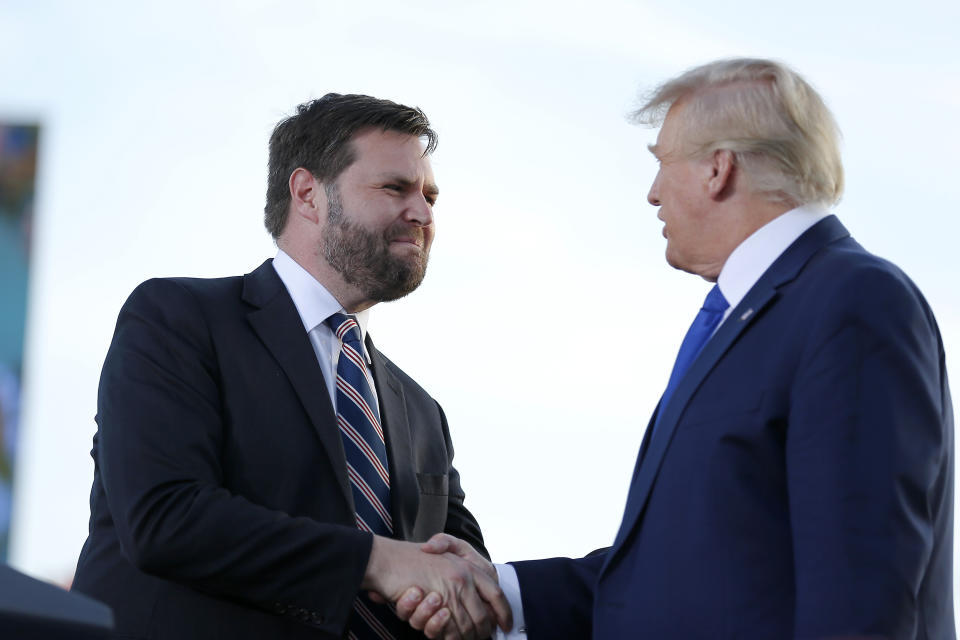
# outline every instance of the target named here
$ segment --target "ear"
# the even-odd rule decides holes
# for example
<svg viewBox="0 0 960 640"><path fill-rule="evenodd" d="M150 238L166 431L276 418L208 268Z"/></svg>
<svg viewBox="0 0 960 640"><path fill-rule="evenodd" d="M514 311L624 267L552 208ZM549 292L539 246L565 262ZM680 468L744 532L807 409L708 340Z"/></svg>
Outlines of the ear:
<svg viewBox="0 0 960 640"><path fill-rule="evenodd" d="M306 219L315 224L319 223L321 211L326 211L326 194L320 183L307 169L300 167L291 173L288 184L291 200L291 213Z"/></svg>
<svg viewBox="0 0 960 640"><path fill-rule="evenodd" d="M707 185L710 197L715 200L721 199L729 189L733 188L733 179L735 167L735 162L733 152L726 150L718 150L713 153L710 163L710 174Z"/></svg>

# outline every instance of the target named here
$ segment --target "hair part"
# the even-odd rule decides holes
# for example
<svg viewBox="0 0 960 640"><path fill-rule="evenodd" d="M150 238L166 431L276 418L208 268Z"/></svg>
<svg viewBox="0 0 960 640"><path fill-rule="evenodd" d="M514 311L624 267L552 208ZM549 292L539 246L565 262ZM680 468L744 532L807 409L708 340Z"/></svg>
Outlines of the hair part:
<svg viewBox="0 0 960 640"><path fill-rule="evenodd" d="M631 115L633 123L660 126L673 105L679 105L684 152L689 157L705 157L719 150L729 150L746 175L752 190L774 200L797 206L812 203L828 206L836 204L842 195L844 179L839 143L840 132L833 116L818 93L795 71L776 61L744 58L720 60L691 69L657 87Z"/></svg>
<svg viewBox="0 0 960 640"><path fill-rule="evenodd" d="M267 189L264 222L267 229L275 239L280 236L286 224L290 202L289 177L299 167L305 168L321 183L330 184L356 159L352 139L359 133L372 128L402 133L426 139L424 155L432 153L437 146L437 136L422 109L364 95L329 93L320 98L298 105L295 114L280 121L275 127L269 140L268 185Z"/></svg>

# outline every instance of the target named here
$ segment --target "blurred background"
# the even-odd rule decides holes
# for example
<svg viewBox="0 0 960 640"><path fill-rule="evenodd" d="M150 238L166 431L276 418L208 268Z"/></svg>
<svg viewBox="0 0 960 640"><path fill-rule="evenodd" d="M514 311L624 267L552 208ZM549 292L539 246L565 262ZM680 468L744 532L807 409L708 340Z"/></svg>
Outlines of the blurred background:
<svg viewBox="0 0 960 640"><path fill-rule="evenodd" d="M221 276L247 273L276 251L262 223L269 132L297 104L331 91L365 93L423 107L441 137L433 165L442 193L435 211L438 231L427 279L418 291L402 301L376 307L369 328L378 346L439 400L449 419L468 499L496 560L583 554L613 542L642 432L664 386L678 346L709 285L665 265L660 224L645 197L657 166L645 148L657 132L629 125L624 118L642 92L683 69L723 56L777 57L797 69L823 94L843 130L847 188L837 213L861 244L900 265L922 288L939 320L951 372L960 364L960 297L957 293L960 202L953 165L960 143L960 49L955 34L960 4L923 0L897 5L813 1L780 7L765 1L673 2L594 0L590 6L555 2L466 2L184 1L157 3L0 0L0 168L7 177L0 185L0 407L0 531L9 531L8 560L16 569L67 585L86 534L98 376L120 306L137 283L154 276ZM507 334L496 327L506 313L513 319ZM598 406L598 394L618 400Z"/></svg>

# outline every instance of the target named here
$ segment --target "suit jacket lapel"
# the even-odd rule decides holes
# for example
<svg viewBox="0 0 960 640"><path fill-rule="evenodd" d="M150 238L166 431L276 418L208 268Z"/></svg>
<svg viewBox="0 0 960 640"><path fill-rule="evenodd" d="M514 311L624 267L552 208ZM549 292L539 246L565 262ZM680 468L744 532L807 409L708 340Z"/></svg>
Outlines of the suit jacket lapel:
<svg viewBox="0 0 960 640"><path fill-rule="evenodd" d="M655 437L648 442L642 458L638 459L627 500L624 516L612 549L608 555L604 570L612 563L628 535L638 523L661 465L679 421L689 401L706 377L724 354L763 311L768 306L775 303L779 287L794 279L811 257L825 245L850 235L835 216L831 215L817 223L798 238L766 271L727 318L705 346L674 391L668 405L658 407L663 413Z"/></svg>
<svg viewBox="0 0 960 640"><path fill-rule="evenodd" d="M257 335L282 368L300 400L325 451L344 498L352 513L354 506L346 468L344 451L334 409L327 392L323 376L295 305L272 266L272 261L268 260L254 271L244 277L242 299L256 308L248 314L248 319Z"/></svg>
<svg viewBox="0 0 960 640"><path fill-rule="evenodd" d="M382 422L388 455L391 486L391 507L394 525L394 536L411 540L418 507L419 488L414 466L411 448L410 431L405 401L400 383L387 365L386 359L376 350L368 333L366 346L372 362L372 371L376 384Z"/></svg>

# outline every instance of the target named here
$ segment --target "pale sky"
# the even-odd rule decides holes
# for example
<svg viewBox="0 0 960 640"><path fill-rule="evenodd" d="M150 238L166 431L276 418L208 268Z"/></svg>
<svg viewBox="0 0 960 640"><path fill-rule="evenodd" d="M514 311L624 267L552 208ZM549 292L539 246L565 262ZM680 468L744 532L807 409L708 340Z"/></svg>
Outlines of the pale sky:
<svg viewBox="0 0 960 640"><path fill-rule="evenodd" d="M797 69L822 93L843 130L847 191L836 212L862 245L898 264L918 283L938 317L952 372L960 361L960 297L956 292L960 204L954 169L960 141L960 52L954 32L960 12L957 2L868 3L804 2L787 11L765 2L636 2L596 0L588 8L552 2L444 2L172 1L156 3L0 0L0 119L36 121L43 125L29 316L21 449L16 486L11 564L36 576L68 580L86 533L97 380L120 306L137 283L154 276L220 276L247 273L276 252L262 224L268 137L274 123L300 103L331 91L365 93L423 107L440 135L433 165L442 193L435 211L438 230L428 276L420 290L400 301L374 308L369 329L379 348L422 384L445 407L468 500L496 561L585 553L611 543L619 523L636 452L684 333L710 285L666 265L657 212L645 199L657 166L645 148L657 132L627 124L625 117L641 92L688 67L724 56L776 57Z"/></svg>

